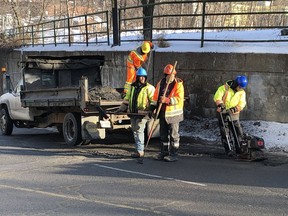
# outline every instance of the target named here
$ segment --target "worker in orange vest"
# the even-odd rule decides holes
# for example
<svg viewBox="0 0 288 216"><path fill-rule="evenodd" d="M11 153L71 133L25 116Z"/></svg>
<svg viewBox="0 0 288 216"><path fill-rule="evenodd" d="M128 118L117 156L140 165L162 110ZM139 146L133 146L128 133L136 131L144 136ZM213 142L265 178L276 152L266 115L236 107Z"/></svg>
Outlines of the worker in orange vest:
<svg viewBox="0 0 288 216"><path fill-rule="evenodd" d="M150 111L154 112L159 106L161 102L162 104L159 114L160 130L160 136L161 142L160 153L153 158L157 160L162 160L170 162L178 161L177 152L179 147L180 141L179 128L179 124L184 118L183 114L184 102L184 89L183 82L180 78L176 77L176 71L172 64L168 64L164 69L163 73L164 77L157 83L153 98L150 107ZM167 90L164 96L165 90L168 84Z"/></svg>
<svg viewBox="0 0 288 216"><path fill-rule="evenodd" d="M148 55L150 52L154 47L153 43L149 41L144 41L142 45L131 51L129 55L128 56L126 64L127 68L127 75L126 82L124 86L124 93L125 95L128 91L131 85L136 79L136 71L141 67L143 67L143 65L146 61L148 59Z"/></svg>

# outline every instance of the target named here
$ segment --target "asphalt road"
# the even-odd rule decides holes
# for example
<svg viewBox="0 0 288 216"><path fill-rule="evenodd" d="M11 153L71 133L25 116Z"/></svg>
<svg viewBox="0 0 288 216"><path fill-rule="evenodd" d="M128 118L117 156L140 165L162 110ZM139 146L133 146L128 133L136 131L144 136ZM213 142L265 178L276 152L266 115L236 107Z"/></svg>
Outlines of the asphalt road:
<svg viewBox="0 0 288 216"><path fill-rule="evenodd" d="M62 138L58 133L45 129L17 129L10 137L0 136L0 215L25 215L29 216L48 215L140 215L175 215L180 216L187 215L228 215L270 215L288 215L288 165L286 155L270 154L266 161L258 162L252 162L236 161L225 157L221 146L213 144L208 144L182 139L179 161L175 163L159 162L152 159L153 154L157 153L158 140L152 140L146 152L146 157L143 164L139 164L128 156L134 148L129 133L110 134L106 140L96 141L87 146L75 147L66 146Z"/></svg>

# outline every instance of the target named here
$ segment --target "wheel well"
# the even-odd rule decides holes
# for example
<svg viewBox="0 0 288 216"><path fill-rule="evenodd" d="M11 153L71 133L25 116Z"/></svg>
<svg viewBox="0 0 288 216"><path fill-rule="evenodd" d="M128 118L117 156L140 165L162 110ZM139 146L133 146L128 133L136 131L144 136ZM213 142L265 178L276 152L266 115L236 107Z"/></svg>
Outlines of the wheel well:
<svg viewBox="0 0 288 216"><path fill-rule="evenodd" d="M0 104L0 109L5 108L7 108L7 105L5 104Z"/></svg>
<svg viewBox="0 0 288 216"><path fill-rule="evenodd" d="M2 109L6 109L10 117L11 115L11 114L8 108L7 104L1 104L0 107L0 111Z"/></svg>
<svg viewBox="0 0 288 216"><path fill-rule="evenodd" d="M2 109L6 109L12 121L14 120L11 118L11 113L9 107L10 106L5 103L2 103L0 106L0 111Z"/></svg>

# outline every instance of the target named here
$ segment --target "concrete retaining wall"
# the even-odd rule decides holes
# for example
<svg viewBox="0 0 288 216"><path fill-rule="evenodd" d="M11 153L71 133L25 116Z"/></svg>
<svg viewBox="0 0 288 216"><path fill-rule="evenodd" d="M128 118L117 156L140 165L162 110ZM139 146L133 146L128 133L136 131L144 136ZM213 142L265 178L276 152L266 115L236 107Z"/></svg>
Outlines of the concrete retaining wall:
<svg viewBox="0 0 288 216"><path fill-rule="evenodd" d="M173 64L177 61L177 67L178 77L182 78L184 82L186 95L190 98L189 103L186 103L186 108L191 110L192 114L207 117L215 116L215 106L213 100L213 96L218 87L229 79L233 79L238 75L247 75L249 83L246 89L247 95L247 107L242 113L242 119L261 120L284 122L288 122L288 58L288 54L266 54L222 53L182 53L156 52L154 51L148 71L148 79L150 83L155 84L163 77L162 73L163 69L167 63ZM96 52L89 51L85 52L24 52L23 57L30 55L54 56L99 55L105 57L105 64L102 69L102 84L116 88L122 88L125 82L126 76L126 68L125 63L128 52ZM7 64L8 73L10 73L15 81L20 78L20 73L19 63L21 60L21 54L18 50L7 54L0 53L0 66Z"/></svg>
<svg viewBox="0 0 288 216"><path fill-rule="evenodd" d="M286 107L288 107L288 55L280 54L252 54L230 53L157 53L154 59L158 66L162 67L168 62L173 63L176 59L178 62L177 70L179 76L184 80L186 89L186 94L190 96L190 104L194 113L207 117L215 114L215 107L213 101L213 96L219 85L230 79L242 74L248 76L249 83L246 90L247 94L247 106L245 110L242 114L242 119L264 120L282 122L288 122L288 111Z"/></svg>

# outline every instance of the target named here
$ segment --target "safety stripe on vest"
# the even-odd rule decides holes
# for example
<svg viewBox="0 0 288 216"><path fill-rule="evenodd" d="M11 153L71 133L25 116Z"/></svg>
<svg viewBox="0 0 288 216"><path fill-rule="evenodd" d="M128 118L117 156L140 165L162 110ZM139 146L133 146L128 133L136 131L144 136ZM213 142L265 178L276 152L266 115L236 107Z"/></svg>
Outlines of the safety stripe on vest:
<svg viewBox="0 0 288 216"><path fill-rule="evenodd" d="M138 51L134 50L131 52L134 53L141 61L145 61L144 60L143 56L136 52ZM131 63L132 64L133 64L133 60L131 58L131 54L130 54L127 59L127 61Z"/></svg>
<svg viewBox="0 0 288 216"><path fill-rule="evenodd" d="M223 96L222 100L224 104L226 104L226 100L229 92L229 88L228 84L225 84L225 90L226 90Z"/></svg>
<svg viewBox="0 0 288 216"><path fill-rule="evenodd" d="M168 117L172 117L177 116L183 114L183 110L181 108L181 110L167 111L165 112L165 116Z"/></svg>
<svg viewBox="0 0 288 216"><path fill-rule="evenodd" d="M170 99L170 104L173 105L177 103L177 100L173 97L171 98Z"/></svg>

